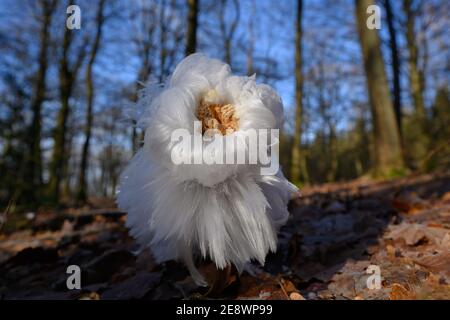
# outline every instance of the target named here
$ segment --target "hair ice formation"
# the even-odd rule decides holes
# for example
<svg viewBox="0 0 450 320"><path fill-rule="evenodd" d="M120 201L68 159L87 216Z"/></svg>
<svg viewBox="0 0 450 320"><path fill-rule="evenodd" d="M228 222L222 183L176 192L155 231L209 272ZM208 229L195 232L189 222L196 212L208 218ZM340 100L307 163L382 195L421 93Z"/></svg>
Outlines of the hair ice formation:
<svg viewBox="0 0 450 320"><path fill-rule="evenodd" d="M216 59L211 59L201 54L193 54L181 61L168 81L162 86L145 88L138 102L139 113L138 125L145 130L144 145L132 159L122 174L117 199L120 209L128 213L126 224L130 229L130 234L145 248L150 247L158 262L174 259L184 260L195 282L200 285L207 284L194 265L194 254L209 257L220 270L233 263L240 273L245 264L254 259L263 265L268 252L276 250L278 228L286 222L288 217L287 203L298 189L285 179L280 169L276 175L260 175L259 165L227 164L174 164L171 160L171 134L175 129L184 128L194 134L193 122L198 120L198 107L205 95L216 103L233 106L233 119L239 122L231 125L233 138L240 139L243 131L247 129L272 129L281 128L283 121L283 106L280 98L270 86L256 83L255 77L242 77L233 75L229 66Z"/></svg>

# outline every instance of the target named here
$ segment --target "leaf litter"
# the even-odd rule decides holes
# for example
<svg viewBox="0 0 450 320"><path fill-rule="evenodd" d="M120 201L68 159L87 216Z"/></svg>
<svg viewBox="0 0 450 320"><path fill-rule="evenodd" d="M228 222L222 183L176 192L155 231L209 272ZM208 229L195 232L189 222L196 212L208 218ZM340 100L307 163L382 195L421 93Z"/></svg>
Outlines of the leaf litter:
<svg viewBox="0 0 450 320"><path fill-rule="evenodd" d="M259 299L308 300L323 299L346 300L381 299L450 299L450 174L432 174L405 178L393 181L375 182L360 180L309 187L302 189L303 197L290 205L291 216L287 224L280 231L277 252L268 255L264 267L251 266L239 276L235 273L230 275L223 290L213 295L195 285L184 266L174 261L157 264L148 250L139 252L136 243L130 238L124 225L125 215L111 206L107 208L72 208L62 211L42 211L28 217L27 223L19 228L6 228L0 232L0 299L206 299ZM67 277L66 268L75 264L81 267L81 289L68 290L66 286ZM368 289L369 266L378 266L380 271L380 288ZM214 267L209 261L199 262L200 270L206 274L214 271Z"/></svg>

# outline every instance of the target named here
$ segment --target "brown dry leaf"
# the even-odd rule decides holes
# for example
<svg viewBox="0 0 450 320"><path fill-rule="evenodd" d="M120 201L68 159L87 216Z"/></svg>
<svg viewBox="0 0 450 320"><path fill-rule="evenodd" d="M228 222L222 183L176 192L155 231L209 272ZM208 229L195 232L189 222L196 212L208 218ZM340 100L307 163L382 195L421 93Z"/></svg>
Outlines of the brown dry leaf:
<svg viewBox="0 0 450 320"><path fill-rule="evenodd" d="M281 288L279 282L273 277L265 273L260 273L257 278L246 275L243 275L240 280L241 280L241 284L239 288L239 293L237 299L275 300L285 300L289 298Z"/></svg>
<svg viewBox="0 0 450 320"><path fill-rule="evenodd" d="M439 245L440 246L442 250L450 250L450 233L446 233L444 237L442 239Z"/></svg>
<svg viewBox="0 0 450 320"><path fill-rule="evenodd" d="M391 300L409 300L414 299L415 295L413 291L408 289L404 286L398 283L394 283L391 288L390 299Z"/></svg>
<svg viewBox="0 0 450 320"><path fill-rule="evenodd" d="M386 250L389 255L394 256L396 251L395 247L389 244L386 246Z"/></svg>
<svg viewBox="0 0 450 320"><path fill-rule="evenodd" d="M100 295L96 292L92 292L84 294L79 297L79 300L100 300Z"/></svg>
<svg viewBox="0 0 450 320"><path fill-rule="evenodd" d="M290 208L293 218L281 231L278 253L268 258L265 266L272 274L264 273L253 276L243 272L238 282L233 274L229 274L232 285L216 298L259 299L365 299L450 299L450 201L450 174L443 179L430 175L425 179L416 177L399 181L376 183L365 181L307 187L303 190L304 196L291 201ZM63 212L38 212L29 230L0 234L0 296L6 299L149 299L193 299L199 289L190 277L184 265L173 261L158 266L148 251L136 257L123 251L135 250L135 244L124 227L125 216L114 209L105 209L114 206L112 202L98 205L98 209L68 209ZM67 292L65 267L69 264L81 265L83 272L83 291ZM380 290L368 290L366 269L369 264L377 264L382 271L383 285ZM400 214L393 219L392 194L401 189L402 195L396 197L395 207L410 215ZM217 121L230 120L226 107L223 114ZM296 285L304 289L304 295L297 290Z"/></svg>
<svg viewBox="0 0 450 320"><path fill-rule="evenodd" d="M443 272L445 274L450 277L450 251L443 251L431 254L412 260L416 263L426 268L435 273Z"/></svg>
<svg viewBox="0 0 450 320"><path fill-rule="evenodd" d="M283 286L285 291L289 294L293 292L297 292L298 291L294 284L291 281L287 280L281 279L281 283Z"/></svg>
<svg viewBox="0 0 450 320"><path fill-rule="evenodd" d="M399 211L404 213L413 214L418 211L426 207L426 203L424 199L420 198L415 192L409 192L407 193L401 193L392 200L392 206Z"/></svg>
<svg viewBox="0 0 450 320"><path fill-rule="evenodd" d="M290 299L293 300L306 300L300 293L296 292L292 292L289 296Z"/></svg>
<svg viewBox="0 0 450 320"><path fill-rule="evenodd" d="M441 198L442 201L446 202L450 202L450 191L448 192L447 192L444 194L443 195Z"/></svg>
<svg viewBox="0 0 450 320"><path fill-rule="evenodd" d="M431 274L423 283L422 282L420 287L416 288L417 299L427 300L425 299L438 300L450 300L450 284L442 283L442 279L439 275Z"/></svg>
<svg viewBox="0 0 450 320"><path fill-rule="evenodd" d="M65 219L61 228L61 232L65 234L67 234L73 232L74 228L74 223L66 219L66 221Z"/></svg>
<svg viewBox="0 0 450 320"><path fill-rule="evenodd" d="M428 225L425 230L426 230L426 234L429 239L436 245L441 248L449 250L450 246L448 246L450 241L449 239L450 235L447 229L438 227L435 227Z"/></svg>
<svg viewBox="0 0 450 320"><path fill-rule="evenodd" d="M413 246L417 244L424 239L432 242L436 244L440 244L448 231L443 228L437 228L425 226L423 224L403 222L399 225L391 226L390 230L384 237L387 239L392 239L396 241L400 239L404 239L407 245Z"/></svg>

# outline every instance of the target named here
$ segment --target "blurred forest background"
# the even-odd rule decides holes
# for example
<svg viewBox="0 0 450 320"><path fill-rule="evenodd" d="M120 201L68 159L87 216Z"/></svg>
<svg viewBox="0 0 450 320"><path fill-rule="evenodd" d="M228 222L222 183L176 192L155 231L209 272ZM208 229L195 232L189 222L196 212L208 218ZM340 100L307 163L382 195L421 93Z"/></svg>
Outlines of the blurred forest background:
<svg viewBox="0 0 450 320"><path fill-rule="evenodd" d="M93 198L114 197L120 172L141 143L141 133L130 120L130 110L143 83L164 81L184 56L195 51L226 61L237 74L256 75L257 81L271 84L283 98L286 120L282 133L281 160L285 174L300 186L367 177L387 179L418 172L447 171L450 167L450 2L445 0L334 0L292 0L282 1L260 0L95 0L64 1L48 0L3 0L0 6L0 208L33 209L38 207L83 205ZM75 3L81 8L81 29L66 29L67 7ZM367 7L375 3L381 10L381 28L373 31L366 27Z"/></svg>

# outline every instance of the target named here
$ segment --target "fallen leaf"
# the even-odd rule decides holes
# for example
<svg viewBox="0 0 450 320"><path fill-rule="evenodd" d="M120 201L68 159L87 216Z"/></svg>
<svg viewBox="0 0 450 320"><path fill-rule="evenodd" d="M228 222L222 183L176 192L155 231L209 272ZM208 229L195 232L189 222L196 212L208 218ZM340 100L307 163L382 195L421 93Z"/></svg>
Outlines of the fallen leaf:
<svg viewBox="0 0 450 320"><path fill-rule="evenodd" d="M426 207L426 202L414 192L403 192L405 193L401 193L395 197L392 201L392 206L399 211L402 212L409 214L413 214L418 211Z"/></svg>
<svg viewBox="0 0 450 320"><path fill-rule="evenodd" d="M306 300L300 293L296 292L292 292L289 296L290 299L293 300Z"/></svg>
<svg viewBox="0 0 450 320"><path fill-rule="evenodd" d="M436 244L440 244L448 231L443 228L438 228L430 227L417 223L413 223L403 222L399 225L395 225L390 227L390 231L384 236L387 239L392 239L396 241L400 239L404 239L406 244L412 246L417 245L421 240L425 240L430 241Z"/></svg>
<svg viewBox="0 0 450 320"><path fill-rule="evenodd" d="M79 298L79 300L100 300L100 295L96 292L89 292L91 293L82 294Z"/></svg>
<svg viewBox="0 0 450 320"><path fill-rule="evenodd" d="M442 251L434 254L428 254L416 259L413 259L414 262L426 268L435 273L443 272L446 276L450 277L450 251Z"/></svg>
<svg viewBox="0 0 450 320"><path fill-rule="evenodd" d="M394 283L391 288L390 299L391 300L410 300L414 298L414 293L410 290L409 290L402 285L398 283Z"/></svg>

